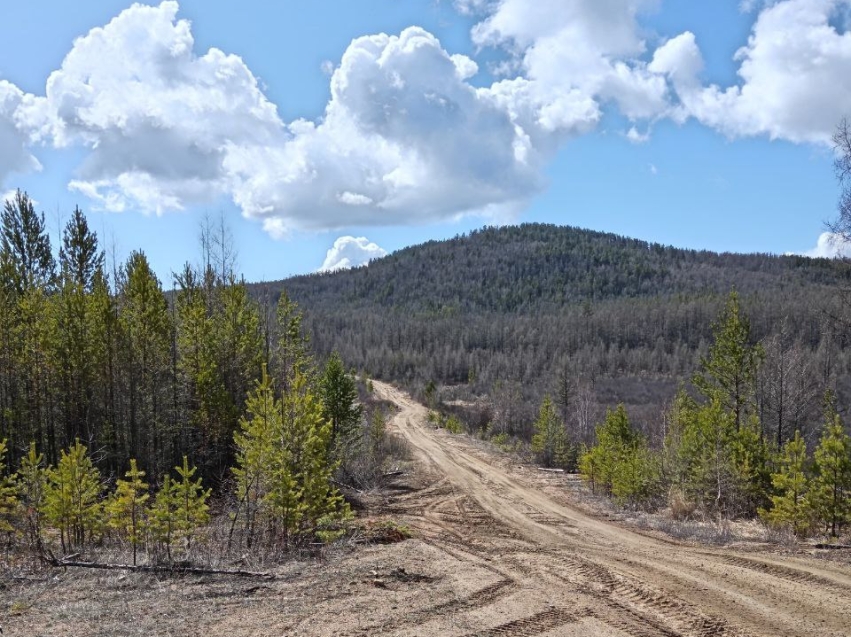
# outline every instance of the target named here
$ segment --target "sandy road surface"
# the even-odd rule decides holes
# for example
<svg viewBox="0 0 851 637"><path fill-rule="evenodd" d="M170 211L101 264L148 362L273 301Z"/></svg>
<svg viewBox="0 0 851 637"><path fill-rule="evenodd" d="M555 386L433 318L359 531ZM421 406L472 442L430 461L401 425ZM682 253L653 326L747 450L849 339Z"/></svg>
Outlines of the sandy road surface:
<svg viewBox="0 0 851 637"><path fill-rule="evenodd" d="M821 560L692 547L652 538L583 514L564 499L531 486L535 476L493 458L458 437L433 429L426 420L426 409L392 386L375 382L376 394L400 406L393 423L430 467L435 478L430 499L416 493L407 509L403 500L396 505L397 512L407 512L435 548L448 551L459 563L459 568L492 572L491 581L481 581L481 587L453 606L454 623L476 628L469 635L554 635L709 636L717 635L808 636L851 635L851 569ZM411 634L446 634L447 628L429 624L442 609L433 607L421 616L418 629L406 630L392 622L373 626L375 631ZM504 621L495 624L494 608L499 608ZM418 624L416 616L405 624Z"/></svg>
<svg viewBox="0 0 851 637"><path fill-rule="evenodd" d="M77 569L16 573L4 568L0 554L0 621L5 637L217 637L377 637L571 636L576 637L851 636L851 569L846 562L817 559L805 553L791 558L760 550L707 549L648 537L578 510L566 486L568 478L517 465L510 457L481 448L467 438L430 427L425 408L390 386L375 382L376 393L400 406L391 424L408 440L418 456L382 489L362 496L359 521L365 532L324 551L321 559L292 557L273 567L275 578L258 580L216 576L177 576ZM361 542L368 528L389 522L412 527L414 539L385 545Z"/></svg>

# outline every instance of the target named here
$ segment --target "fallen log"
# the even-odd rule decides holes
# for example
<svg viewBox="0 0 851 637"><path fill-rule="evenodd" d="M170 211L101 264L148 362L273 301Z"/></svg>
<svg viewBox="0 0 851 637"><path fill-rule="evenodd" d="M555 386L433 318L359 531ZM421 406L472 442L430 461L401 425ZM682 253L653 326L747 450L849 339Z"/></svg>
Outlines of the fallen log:
<svg viewBox="0 0 851 637"><path fill-rule="evenodd" d="M554 468L550 468L538 467L537 469L540 471L558 473L564 473L564 469Z"/></svg>
<svg viewBox="0 0 851 637"><path fill-rule="evenodd" d="M121 564L67 560L53 560L52 565L56 567L66 567L85 568L105 570L125 570L129 571L204 575L221 575L267 579L277 579L274 574L266 572L257 572L244 570L220 569L166 565L141 565Z"/></svg>

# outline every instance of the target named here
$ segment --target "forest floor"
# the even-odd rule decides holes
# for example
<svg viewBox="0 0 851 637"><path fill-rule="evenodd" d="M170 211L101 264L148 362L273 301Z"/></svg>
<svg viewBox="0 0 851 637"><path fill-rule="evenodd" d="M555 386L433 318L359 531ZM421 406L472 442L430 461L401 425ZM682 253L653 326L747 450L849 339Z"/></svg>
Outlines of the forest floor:
<svg viewBox="0 0 851 637"><path fill-rule="evenodd" d="M851 636L851 554L846 550L819 550L812 546L748 541L719 546L679 541L656 531L642 530L578 501L571 476L541 472L428 424L426 409L392 386L375 382L376 393L400 407L392 424L408 441L416 456L410 467L385 490L365 496L360 518L366 528L391 521L411 529L412 539L384 545L347 542L327 551L321 560L294 560L274 568L275 580L203 575L171 576L114 571L54 570L26 580L0 576L0 620L5 636L253 636L495 636L704 637L717 636Z"/></svg>

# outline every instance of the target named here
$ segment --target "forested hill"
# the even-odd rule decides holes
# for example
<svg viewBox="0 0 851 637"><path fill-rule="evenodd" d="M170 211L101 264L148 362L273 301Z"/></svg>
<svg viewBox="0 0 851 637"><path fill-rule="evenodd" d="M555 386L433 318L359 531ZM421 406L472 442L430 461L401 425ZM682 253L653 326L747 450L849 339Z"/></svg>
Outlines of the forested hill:
<svg viewBox="0 0 851 637"><path fill-rule="evenodd" d="M848 277L847 271L831 260L757 254L723 254L674 248L599 232L552 225L526 224L519 226L487 228L445 241L433 241L404 249L364 267L345 271L296 277L281 283L295 299L311 310L344 304L349 308L378 306L410 311L511 312L524 313L590 301L673 295L725 294L734 287L743 294L793 289L813 285L835 285Z"/></svg>
<svg viewBox="0 0 851 637"><path fill-rule="evenodd" d="M775 363L772 355L787 360L791 351L802 357L796 367L805 406L797 409L802 419L826 387L842 390L849 368L844 336L828 318L838 290L849 286L849 269L835 260L760 254L728 254L678 249L603 233L551 225L527 224L517 227L486 228L446 241L435 241L407 248L358 269L297 277L279 282L254 285L254 293L274 303L283 288L301 307L316 350L323 355L335 349L349 365L420 392L431 381L442 387L442 397L463 398L491 406L480 418L530 424L543 393L557 393L569 385L574 395L592 396L584 419L598 419L605 408L623 401L639 421L660 424L659 414L680 383L689 379L712 339L712 325L731 290L736 289L753 326L753 338L769 345L765 370Z"/></svg>

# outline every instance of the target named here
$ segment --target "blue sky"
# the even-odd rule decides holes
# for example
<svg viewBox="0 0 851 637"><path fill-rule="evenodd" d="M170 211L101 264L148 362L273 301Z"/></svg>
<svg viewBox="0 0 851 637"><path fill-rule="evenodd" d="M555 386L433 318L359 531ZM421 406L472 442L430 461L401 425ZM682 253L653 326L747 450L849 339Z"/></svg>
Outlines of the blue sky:
<svg viewBox="0 0 851 637"><path fill-rule="evenodd" d="M829 253L823 223L834 216L838 191L833 175L830 136L840 119L851 112L851 35L845 32L851 1L805 0L687 2L680 0L347 0L285 3L188 0L143 6L109 0L69 3L32 1L4 4L4 36L0 41L0 194L22 187L37 201L54 236L76 204L86 211L92 226L120 259L141 247L166 285L185 260L198 260L198 229L204 215L223 216L235 237L240 269L249 280L270 280L327 267L346 266L420 241L450 237L482 225L536 221L575 225L686 247L735 251Z"/></svg>

